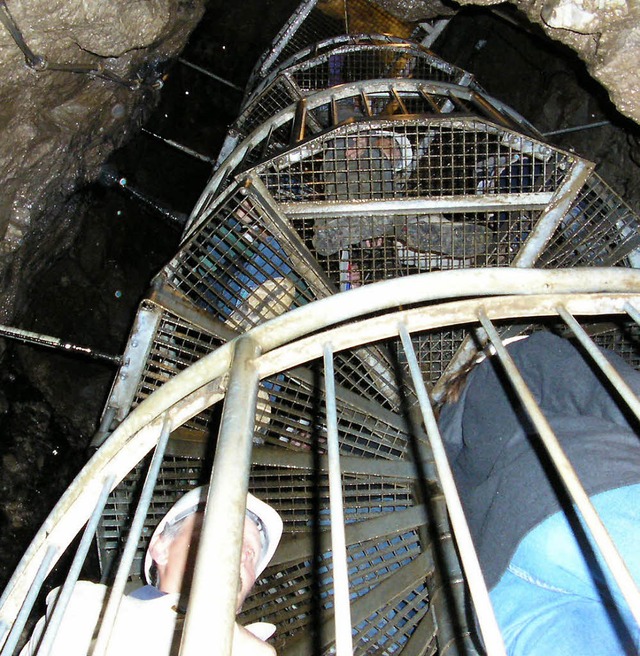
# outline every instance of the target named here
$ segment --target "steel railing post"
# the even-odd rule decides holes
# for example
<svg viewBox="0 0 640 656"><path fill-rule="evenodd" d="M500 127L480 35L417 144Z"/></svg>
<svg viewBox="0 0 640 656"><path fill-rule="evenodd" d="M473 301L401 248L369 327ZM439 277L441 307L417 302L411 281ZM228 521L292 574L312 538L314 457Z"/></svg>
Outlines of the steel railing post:
<svg viewBox="0 0 640 656"><path fill-rule="evenodd" d="M181 656L198 656L205 644L210 646L212 655L227 656L231 654L236 607L236 596L240 571L240 550L242 542L244 522L259 380L254 360L261 353L258 345L250 337L240 337L236 342L222 417L204 520L180 652Z"/></svg>

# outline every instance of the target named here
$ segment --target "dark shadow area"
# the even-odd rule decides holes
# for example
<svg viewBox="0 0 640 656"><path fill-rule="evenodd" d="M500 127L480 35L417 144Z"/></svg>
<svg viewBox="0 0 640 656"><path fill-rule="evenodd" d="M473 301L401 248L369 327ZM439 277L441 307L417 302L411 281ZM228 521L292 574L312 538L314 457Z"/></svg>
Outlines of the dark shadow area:
<svg viewBox="0 0 640 656"><path fill-rule="evenodd" d="M583 156L597 164L597 171L631 206L640 207L640 126L618 112L604 88L588 74L585 64L569 47L548 38L539 26L530 23L526 17L509 4L502 4L493 11L477 7L467 7L454 17L434 45L434 51L446 60L474 74L479 83L488 93L514 109L531 122L552 144Z"/></svg>

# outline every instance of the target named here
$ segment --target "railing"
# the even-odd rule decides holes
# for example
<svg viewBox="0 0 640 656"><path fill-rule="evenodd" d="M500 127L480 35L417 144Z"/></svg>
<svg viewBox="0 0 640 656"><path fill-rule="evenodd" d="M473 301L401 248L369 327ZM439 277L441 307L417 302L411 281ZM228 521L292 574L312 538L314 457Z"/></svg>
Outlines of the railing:
<svg viewBox="0 0 640 656"><path fill-rule="evenodd" d="M288 497L282 473L291 470L301 479L315 468L328 474L330 522L331 542L319 552L332 552L333 572L321 590L332 599L321 618L325 625L320 654L335 645L337 654L365 654L372 645L407 654L430 653L476 653L463 613L464 581L469 586L488 651L502 654L501 640L436 425L429 396L410 340L415 334L463 325L470 335L482 329L493 344L536 423L569 491L583 514L636 619L640 621L640 595L627 574L571 468L556 449L555 439L510 365L499 335L502 325L554 323L577 337L638 417L639 401L602 362L590 334L602 334L621 321L635 326L640 316L640 273L629 269L518 270L485 269L424 274L376 284L309 304L255 328L190 366L144 400L118 427L74 481L34 539L1 598L0 609L1 656L14 654L46 576L86 523L85 531L38 654L46 654L88 550L109 491L152 450L154 454L112 588L95 654L106 648L110 623L115 616L171 431L225 397L210 495L181 653L192 654L213 634L219 637L214 654L229 655L239 561L242 519L247 488L280 497L286 536L258 591L262 605L255 612L280 626L280 654L311 654L309 617L292 618L287 595L304 595L292 572L306 564L314 551L296 526L296 497ZM380 341L400 338L422 414L418 419L407 414L407 440L412 444L403 457L389 460L341 454L332 366L334 354ZM327 439L307 450L294 450L290 443L268 448L252 447L259 381L319 359L324 362L323 407L317 414ZM393 501L392 512L374 513L374 504L356 506L346 497L358 475L390 486L405 481L431 493L421 504ZM419 550L400 560L380 556L417 529ZM464 569L464 578L458 577L456 552L449 537L446 515L437 509L443 494ZM350 549L368 539L376 556L356 567ZM403 621L383 620L389 603L412 608ZM420 586L429 588L426 596L415 595ZM363 587L360 577L372 579Z"/></svg>

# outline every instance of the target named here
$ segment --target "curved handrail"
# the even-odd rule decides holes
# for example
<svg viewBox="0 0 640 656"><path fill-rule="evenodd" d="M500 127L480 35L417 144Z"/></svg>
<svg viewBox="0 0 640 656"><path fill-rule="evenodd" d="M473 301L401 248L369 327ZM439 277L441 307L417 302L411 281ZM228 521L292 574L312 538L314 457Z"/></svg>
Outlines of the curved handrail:
<svg viewBox="0 0 640 656"><path fill-rule="evenodd" d="M311 112L335 102L357 97L364 93L372 95L379 93L388 93L390 88L399 94L418 94L424 92L445 97L455 97L465 101L470 101L477 98L490 107L495 100L485 93L449 82L437 82L399 78L368 80L343 84L314 92L305 98L305 111ZM187 222L183 236L184 241L201 224L206 214L207 204L221 191L224 182L243 170L242 165L249 152L258 147L262 148L265 141L284 125L295 121L298 104L293 102L290 106L276 113L269 119L256 128L233 148L212 175L195 205ZM515 134L525 143L535 142L537 147L549 152L561 150L542 142L538 137L528 135L524 138L521 133L515 133L513 126L500 125L496 122L496 129ZM429 121L451 121L454 114L425 115ZM369 122L374 125L378 122L388 121L390 117L374 116L358 119L363 123ZM480 115L473 118L479 123L492 124L491 120ZM505 111L505 105L498 103L497 113ZM397 122L407 116L396 115L392 118ZM411 115L411 121L415 121L421 115ZM493 120L498 120L494 113ZM323 135L313 135L314 138Z"/></svg>
<svg viewBox="0 0 640 656"><path fill-rule="evenodd" d="M348 34L329 37L304 48L277 65L250 91L243 102L242 111L278 77L283 71L315 58L325 56L341 49L350 48L355 48L359 46L381 46L388 45L410 49L414 49L437 60L450 70L459 72L461 77L467 75L470 83L464 85L477 89L481 89L473 76L462 69L447 62L424 46L408 39L382 34L370 33L368 34Z"/></svg>
<svg viewBox="0 0 640 656"><path fill-rule="evenodd" d="M509 314L503 297L517 297L516 307L510 312L513 317L535 315L534 300L541 305L543 315L552 312L561 297L579 294L583 309L577 312L611 312L612 301L600 310L589 295L600 294L614 299L615 312L623 312L630 295L640 295L640 271L625 269L520 270L498 268L427 273L378 283L347 292L349 302L342 293L296 309L253 329L250 335L263 354L258 360L260 378L290 366L282 358L283 350L295 340L311 335L291 349L296 363L316 357L316 351L308 351L308 344L313 343L316 350L332 336L319 332L343 324L342 331L347 334L337 348L382 338L397 331L398 311L411 330L423 329L429 323L419 318L420 313L433 313L430 327L450 325L452 314L434 303L440 301L477 297L497 316ZM119 426L78 475L46 520L22 559L3 596L0 606L1 619L12 618L19 608L45 552L51 543L59 546L50 568L88 518L101 492L103 478L114 475L117 482L154 447L166 414L170 417L174 428L221 398L224 393L223 377L230 365L237 340L233 340L205 357L169 381L136 408ZM345 322L402 307L415 306L413 310L396 310L391 316L370 319L369 326L359 332ZM457 322L469 321L469 315L459 314Z"/></svg>

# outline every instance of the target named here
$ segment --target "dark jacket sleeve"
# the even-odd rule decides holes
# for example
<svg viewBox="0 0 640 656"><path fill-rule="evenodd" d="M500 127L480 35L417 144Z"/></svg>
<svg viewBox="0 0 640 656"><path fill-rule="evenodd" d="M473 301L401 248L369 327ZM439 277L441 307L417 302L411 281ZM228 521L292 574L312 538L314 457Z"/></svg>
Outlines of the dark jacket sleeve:
<svg viewBox="0 0 640 656"><path fill-rule="evenodd" d="M506 378L498 357L489 357L472 372L458 401L441 408L440 429L470 528L489 587L495 585L523 536L537 524L566 505L567 500L533 426ZM615 487L640 482L640 444L636 419L626 417L615 391L570 342L548 333L537 333L527 339L510 345L509 352L576 471L588 494L594 494ZM607 357L636 393L640 393L640 374L614 354L606 353Z"/></svg>
<svg viewBox="0 0 640 656"><path fill-rule="evenodd" d="M498 357L488 358L472 372L458 403L443 407L441 414L440 425L450 458L455 458L468 476L479 482L486 478L505 448L513 446L534 430L528 417L503 373ZM603 419L629 431L633 422L621 409L617 393L606 384L601 384L602 377L571 342L546 332L540 332L509 347L509 352L533 395L546 417L552 421L556 418L586 418ZM607 357L636 393L640 395L640 374L614 353L606 352Z"/></svg>

